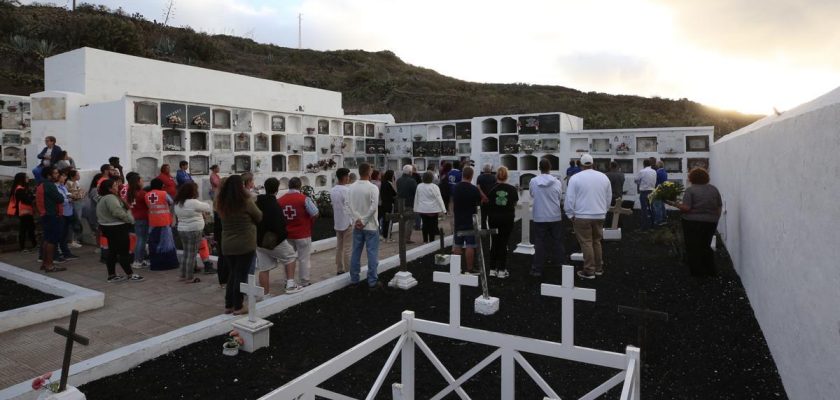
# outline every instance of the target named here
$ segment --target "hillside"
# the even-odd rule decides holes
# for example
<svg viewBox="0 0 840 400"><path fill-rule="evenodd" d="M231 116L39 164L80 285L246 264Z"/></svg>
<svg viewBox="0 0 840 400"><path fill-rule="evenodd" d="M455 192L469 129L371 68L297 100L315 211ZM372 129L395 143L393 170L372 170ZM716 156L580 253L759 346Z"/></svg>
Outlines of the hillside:
<svg viewBox="0 0 840 400"><path fill-rule="evenodd" d="M392 113L399 122L464 118L475 116L553 111L561 111L584 118L586 129L715 125L717 138L755 121L761 116L722 111L685 99L676 100L580 91L558 86L515 84L483 84L464 81L444 76L432 70L407 64L390 51L370 52L355 50L327 51L301 50L262 44L239 37L198 33L188 28L165 27L142 17L98 6L80 5L74 13L58 7L36 5L20 6L9 0L0 0L0 93L24 95L43 90L43 59L51 55L85 46L128 54L342 92L345 111L349 114Z"/></svg>

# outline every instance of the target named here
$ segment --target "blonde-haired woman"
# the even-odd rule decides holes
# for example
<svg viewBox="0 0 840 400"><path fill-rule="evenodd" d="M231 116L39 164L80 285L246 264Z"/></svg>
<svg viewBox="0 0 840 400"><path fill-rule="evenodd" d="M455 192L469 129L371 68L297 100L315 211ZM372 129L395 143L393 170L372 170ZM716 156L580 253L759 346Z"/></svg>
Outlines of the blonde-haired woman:
<svg viewBox="0 0 840 400"><path fill-rule="evenodd" d="M508 244L514 223L515 213L515 207L519 199L517 188L507 183L509 173L507 167L501 166L498 170L496 175L497 183L487 193L488 200L489 228L499 230L492 237L491 253L489 259L492 264L489 275L503 279L509 276L506 262L508 250Z"/></svg>

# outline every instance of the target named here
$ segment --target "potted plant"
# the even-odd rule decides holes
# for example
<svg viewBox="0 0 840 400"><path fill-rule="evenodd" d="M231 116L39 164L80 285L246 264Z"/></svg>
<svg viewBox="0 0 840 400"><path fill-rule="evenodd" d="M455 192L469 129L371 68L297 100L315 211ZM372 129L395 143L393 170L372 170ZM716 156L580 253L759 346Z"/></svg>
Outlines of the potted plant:
<svg viewBox="0 0 840 400"><path fill-rule="evenodd" d="M244 341L236 330L232 330L228 335L228 338L223 345L223 354L227 356L233 356L237 355L239 350L240 346L244 345Z"/></svg>

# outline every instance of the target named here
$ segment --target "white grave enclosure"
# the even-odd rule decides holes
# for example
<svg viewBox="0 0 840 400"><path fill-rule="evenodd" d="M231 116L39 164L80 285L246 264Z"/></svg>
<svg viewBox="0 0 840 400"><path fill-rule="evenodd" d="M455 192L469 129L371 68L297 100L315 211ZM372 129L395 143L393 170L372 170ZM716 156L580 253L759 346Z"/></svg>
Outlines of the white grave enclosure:
<svg viewBox="0 0 840 400"><path fill-rule="evenodd" d="M840 318L837 311L840 300L840 275L837 270L840 257L837 234L840 211L838 207L840 166L836 159L840 148L838 129L840 125L840 88L780 115L767 117L726 136L712 146L711 182L720 190L725 206L718 228L745 289L779 371L788 396L792 399L834 399L840 392Z"/></svg>
<svg viewBox="0 0 840 400"><path fill-rule="evenodd" d="M0 95L0 166L8 166L13 167L25 165L26 153L26 147L31 141L31 107L30 98L22 96Z"/></svg>

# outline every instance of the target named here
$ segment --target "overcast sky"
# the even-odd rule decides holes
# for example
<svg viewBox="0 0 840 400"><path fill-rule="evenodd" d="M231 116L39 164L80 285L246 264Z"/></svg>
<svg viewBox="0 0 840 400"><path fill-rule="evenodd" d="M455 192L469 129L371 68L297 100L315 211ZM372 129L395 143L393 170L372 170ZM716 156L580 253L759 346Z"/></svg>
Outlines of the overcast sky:
<svg viewBox="0 0 840 400"><path fill-rule="evenodd" d="M789 109L840 86L840 0L475 0L175 0L175 11L169 25L189 26L198 31L252 37L255 41L289 47L298 46L298 14L302 14L302 47L320 50L359 49L372 51L391 50L406 62L436 70L442 74L469 81L507 83L514 82L559 85L586 91L689 99L723 109L764 114ZM142 13L147 19L162 21L167 0L92 0L87 2Z"/></svg>

